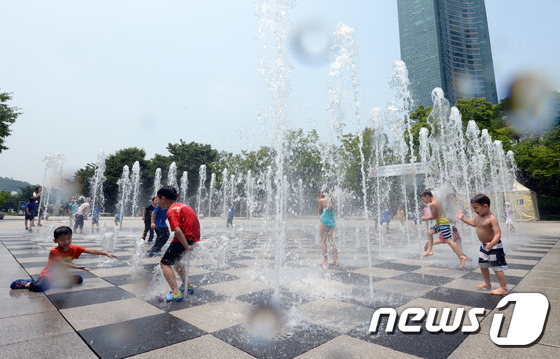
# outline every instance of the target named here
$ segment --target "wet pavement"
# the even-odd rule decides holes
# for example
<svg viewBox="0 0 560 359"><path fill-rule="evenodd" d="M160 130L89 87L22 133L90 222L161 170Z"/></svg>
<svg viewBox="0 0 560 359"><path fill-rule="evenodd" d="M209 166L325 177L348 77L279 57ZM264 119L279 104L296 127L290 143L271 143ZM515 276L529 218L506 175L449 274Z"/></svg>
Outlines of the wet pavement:
<svg viewBox="0 0 560 359"><path fill-rule="evenodd" d="M49 250L53 247L52 228L67 224L64 218L53 218L31 233L24 230L23 217L5 217L0 223L0 313L0 358L117 358L128 357L151 358L360 358L383 357L468 358L490 355L495 358L528 357L556 357L560 344L560 281L557 270L560 263L560 222L537 222L518 224L518 233L504 233L504 244L509 268L506 272L510 293L541 293L547 297L551 307L544 333L533 345L522 347L501 347L493 343L489 334L494 314L499 312L510 318L515 306L502 310L494 309L501 298L475 288L482 280L476 261L477 247L471 230L462 227L464 253L476 259L458 270L458 260L447 246L435 246L433 257L421 258L424 234L418 238L413 230L407 240L405 231L392 222L391 234L380 243L375 240L368 246L365 233L375 236L380 232L374 227L366 231L360 220L338 221L337 234L341 266L319 266L320 249L316 219L295 219L288 222L285 243L278 247L272 224L263 220L235 219L235 229L225 228L225 219L209 218L202 220L202 241L188 261L189 279L196 291L181 302L161 303L156 297L169 290L159 270L159 257L150 258L143 256L151 244L137 240L143 228L141 220L128 218L114 241L112 252L120 258L112 261L85 254L73 263L89 266L92 272L80 271L85 283L69 288L55 288L43 293L8 289L14 279L36 277L46 264ZM429 308L451 308L454 314L458 308L484 308L479 331L473 334L453 333L430 333L423 322L421 333L384 332L386 320L382 320L378 334L368 333L373 313L380 308L395 308L398 313L410 307ZM86 234L74 234L73 244L101 249L109 245L114 226L111 218L101 220L108 230L104 236L92 231L86 221ZM285 258L281 263L274 255L276 250L285 251ZM493 286L498 285L492 273Z"/></svg>

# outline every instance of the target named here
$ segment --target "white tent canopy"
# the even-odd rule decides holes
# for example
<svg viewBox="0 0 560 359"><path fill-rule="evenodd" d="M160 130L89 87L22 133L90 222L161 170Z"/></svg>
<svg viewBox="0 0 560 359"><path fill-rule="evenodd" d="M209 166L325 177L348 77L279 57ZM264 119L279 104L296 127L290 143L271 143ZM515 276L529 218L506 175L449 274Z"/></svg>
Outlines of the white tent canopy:
<svg viewBox="0 0 560 359"><path fill-rule="evenodd" d="M536 192L524 186L516 180L513 186L513 190L510 194L506 195L506 198L511 198L510 202L515 211L516 215L516 219L522 221L535 221L540 220L540 216L537 203L537 199Z"/></svg>

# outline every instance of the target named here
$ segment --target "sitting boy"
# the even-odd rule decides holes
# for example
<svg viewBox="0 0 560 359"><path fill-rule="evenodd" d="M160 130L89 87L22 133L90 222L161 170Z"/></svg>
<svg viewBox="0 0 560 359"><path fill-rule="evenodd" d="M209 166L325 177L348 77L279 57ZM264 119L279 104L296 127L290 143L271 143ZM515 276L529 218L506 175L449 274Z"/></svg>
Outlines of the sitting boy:
<svg viewBox="0 0 560 359"><path fill-rule="evenodd" d="M92 270L84 266L76 265L72 263L73 259L79 258L82 253L97 255L103 255L112 258L118 258L115 255L95 249L90 249L71 244L72 240L72 231L70 227L66 226L61 226L54 230L54 241L58 246L50 250L48 262L36 281L33 279L20 279L16 280L10 285L11 289L28 289L34 292L43 292L48 290L54 285L67 287L74 283L79 284L83 282L83 278L78 275L68 276L66 272L67 268L81 269L88 271Z"/></svg>

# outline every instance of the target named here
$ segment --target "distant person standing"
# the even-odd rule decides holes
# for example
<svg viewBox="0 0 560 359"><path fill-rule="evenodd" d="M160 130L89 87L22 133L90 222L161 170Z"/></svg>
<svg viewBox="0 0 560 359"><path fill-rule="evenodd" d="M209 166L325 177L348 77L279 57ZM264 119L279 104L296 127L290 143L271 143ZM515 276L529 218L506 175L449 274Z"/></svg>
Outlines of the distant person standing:
<svg viewBox="0 0 560 359"><path fill-rule="evenodd" d="M233 226L234 211L234 208L232 204L228 202L228 206L226 211L227 213L227 221L226 225L228 229L230 224Z"/></svg>
<svg viewBox="0 0 560 359"><path fill-rule="evenodd" d="M162 209L159 205L159 201L157 197L155 199L156 206L151 215L151 228L155 229L156 237L155 243L152 247L148 253L148 257L153 257L159 255L161 250L168 240L170 235L166 221L167 219L167 209Z"/></svg>
<svg viewBox="0 0 560 359"><path fill-rule="evenodd" d="M33 198L35 198L36 205L35 214L38 218L37 219L37 226L42 226L41 222L41 218L44 213L44 206L42 202L42 186L38 185L40 186L36 186L35 190L33 193Z"/></svg>
<svg viewBox="0 0 560 359"><path fill-rule="evenodd" d="M80 233L83 233L84 220L87 219L87 215L90 213L91 209L89 202L89 200L85 200L85 202L81 204L78 208L76 213L75 220L74 230L75 232L78 228L80 229Z"/></svg>
<svg viewBox="0 0 560 359"><path fill-rule="evenodd" d="M123 215L122 208L122 204L119 202L115 205L116 209L116 215L114 220L115 224L115 226L119 226L120 223L122 219L122 213Z"/></svg>
<svg viewBox="0 0 560 359"><path fill-rule="evenodd" d="M509 202L505 202L506 208L505 207L506 216L506 224L508 228L511 232L515 232L515 228L514 224L515 220L515 212L513 208Z"/></svg>
<svg viewBox="0 0 560 359"><path fill-rule="evenodd" d="M79 206L76 202L75 199L72 199L68 206L68 210L70 227L72 227L74 220L75 215Z"/></svg>
<svg viewBox="0 0 560 359"><path fill-rule="evenodd" d="M25 208L25 229L30 231L31 232L32 232L32 228L34 225L34 221L36 210L36 199L33 197L31 197ZM30 223L28 228L28 219Z"/></svg>
<svg viewBox="0 0 560 359"><path fill-rule="evenodd" d="M320 233L321 246L323 259L318 265L324 265L328 263L327 240L331 245L331 249L334 267L339 265L338 258L338 252L334 237L334 231L336 224L334 217L334 206L332 200L326 190L318 190L318 212L321 216Z"/></svg>
<svg viewBox="0 0 560 359"><path fill-rule="evenodd" d="M97 225L97 232L99 232L99 221L102 208L101 207L99 204L95 204L95 205L92 211L92 232L93 230L95 225Z"/></svg>
<svg viewBox="0 0 560 359"><path fill-rule="evenodd" d="M400 206L397 210L397 216L398 220L401 222L401 225L404 225L405 219L405 213L404 211Z"/></svg>
<svg viewBox="0 0 560 359"><path fill-rule="evenodd" d="M152 220L152 213L154 210L156 206L155 201L156 197L153 197L149 206L144 209L143 212L142 218L144 222L144 229L143 233L142 238L144 241L149 231L149 238L148 242L152 242L153 240L154 234L154 230L151 226Z"/></svg>
<svg viewBox="0 0 560 359"><path fill-rule="evenodd" d="M386 226L386 232L389 233L390 215L390 211L386 208L382 210L382 211L380 223L383 227L384 223Z"/></svg>

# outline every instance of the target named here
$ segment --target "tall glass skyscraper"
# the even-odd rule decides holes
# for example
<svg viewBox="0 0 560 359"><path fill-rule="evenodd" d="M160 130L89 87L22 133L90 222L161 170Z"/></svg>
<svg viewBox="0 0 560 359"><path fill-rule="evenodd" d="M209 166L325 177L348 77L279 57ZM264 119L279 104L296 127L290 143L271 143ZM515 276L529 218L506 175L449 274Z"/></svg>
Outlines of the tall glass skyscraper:
<svg viewBox="0 0 560 359"><path fill-rule="evenodd" d="M415 105L432 106L431 93L434 87L441 87L452 105L460 98L483 98L492 103L498 103L490 42L484 0L397 0L399 24L401 59L406 63L410 78L412 95Z"/></svg>

